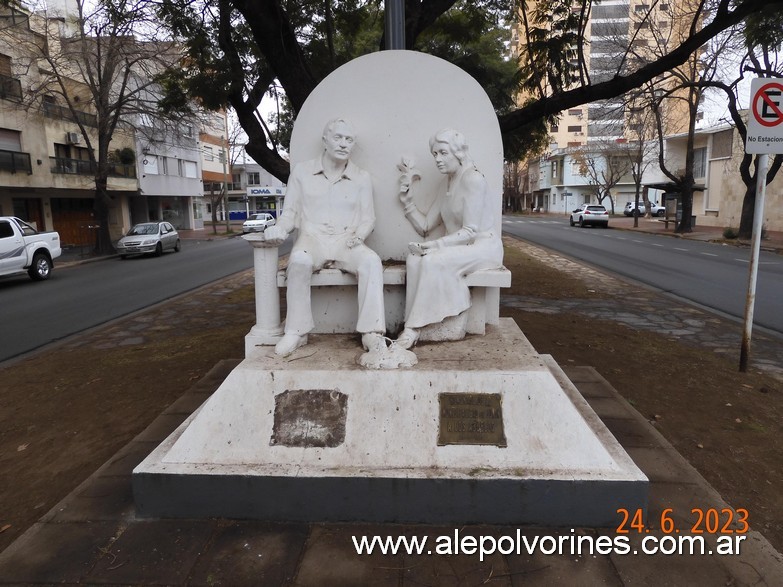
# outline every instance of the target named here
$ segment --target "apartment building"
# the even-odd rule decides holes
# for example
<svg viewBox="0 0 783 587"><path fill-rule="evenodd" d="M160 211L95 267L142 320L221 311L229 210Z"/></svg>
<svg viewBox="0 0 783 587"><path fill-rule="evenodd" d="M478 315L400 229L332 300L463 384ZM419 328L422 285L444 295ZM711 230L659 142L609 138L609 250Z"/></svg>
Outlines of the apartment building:
<svg viewBox="0 0 783 587"><path fill-rule="evenodd" d="M96 217L96 170L88 146L96 150L98 117L91 100L91 89L80 74L76 63L60 62L57 78L63 85L52 84L53 74L42 52L57 51L74 29L75 9L72 0L50 0L48 13L41 14L25 9L20 3L0 7L0 28L6 33L0 36L0 214L12 214L30 221L40 228L60 232L63 245L84 246L94 243L99 221ZM197 121L173 123L142 112L128 113L111 136L108 148L108 229L112 240L116 240L135 223L151 220L167 220L181 229L203 229L203 149ZM148 89L141 100L153 105L155 89L149 83L149 71L131 70L128 83ZM213 115L204 135L208 144L215 143L211 127L225 128L225 112Z"/></svg>
<svg viewBox="0 0 783 587"><path fill-rule="evenodd" d="M31 91L41 85L46 75L45 67L35 49L46 43L46 27L51 24L41 17L17 7L0 6L0 26L5 32L0 38L0 214L16 215L31 221L41 229L59 230L63 244L79 245L93 243L95 230L94 201L95 193L94 168L89 159L82 127L91 139L97 140L97 117L90 105L89 92L74 79L68 89L74 108L68 108L57 94ZM138 192L135 165L124 163L118 159L110 164L107 189L121 199ZM134 147L132 134L118 133L112 139L111 149L118 152ZM117 232L121 231L122 219L120 208L116 206L109 217Z"/></svg>
<svg viewBox="0 0 783 587"><path fill-rule="evenodd" d="M550 126L549 148L543 153L532 156L518 173L529 191L519 194L524 206L560 212L583 203L598 203L598 196L608 192L611 199L602 202L608 209L619 208L635 198L636 186L629 168L629 158L637 160L637 164L644 172L643 182L661 181L664 175L652 164L657 156L657 138L648 101L660 97L662 89L674 83L674 79L657 80L657 94L650 89L641 89L635 99L628 96L587 104L561 112L558 121ZM593 3L583 34L585 63L591 82L596 83L636 69L679 43L683 32L678 28L690 23L689 2L650 2L646 0L606 0L598 4ZM659 103L663 113L664 133L680 133L688 127L687 107L682 100L668 99ZM512 56L525 60L525 30L518 24L512 34ZM570 63L575 67L579 64L576 53ZM537 3L527 2L529 14ZM534 175L541 180L534 183L527 179ZM573 11L581 9L575 4Z"/></svg>

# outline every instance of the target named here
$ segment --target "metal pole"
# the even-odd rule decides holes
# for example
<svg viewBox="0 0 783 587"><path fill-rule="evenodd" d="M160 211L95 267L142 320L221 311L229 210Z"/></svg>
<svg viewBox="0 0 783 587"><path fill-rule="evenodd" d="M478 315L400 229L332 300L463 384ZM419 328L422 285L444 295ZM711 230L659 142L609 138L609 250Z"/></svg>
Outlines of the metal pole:
<svg viewBox="0 0 783 587"><path fill-rule="evenodd" d="M385 0L384 4L385 18L385 44L387 50L405 50L405 13L404 0Z"/></svg>
<svg viewBox="0 0 783 587"><path fill-rule="evenodd" d="M764 207L766 180L768 165L768 154L760 154L758 160L752 241L748 286L744 319L744 326L740 357L739 372L747 372L750 350L757 278Z"/></svg>

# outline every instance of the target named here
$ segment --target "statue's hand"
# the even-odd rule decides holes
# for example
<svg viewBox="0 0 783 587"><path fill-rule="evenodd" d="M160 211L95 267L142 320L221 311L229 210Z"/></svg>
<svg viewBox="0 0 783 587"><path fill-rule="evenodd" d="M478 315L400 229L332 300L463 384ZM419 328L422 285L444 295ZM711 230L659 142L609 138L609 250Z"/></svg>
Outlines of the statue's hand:
<svg viewBox="0 0 783 587"><path fill-rule="evenodd" d="M346 244L349 249L351 249L363 243L363 239L362 239L357 236L352 236L354 237L351 237L346 240Z"/></svg>
<svg viewBox="0 0 783 587"><path fill-rule="evenodd" d="M288 234L284 228L280 226L276 225L271 226L266 228L264 232L265 241L270 243L279 245L283 243L287 239Z"/></svg>
<svg viewBox="0 0 783 587"><path fill-rule="evenodd" d="M415 166L413 159L408 157L403 157L397 167L401 174L399 180L399 185L400 197L404 204L406 204L411 201L411 196L407 195L407 200L403 199L403 194L408 194L412 183L416 180L422 178Z"/></svg>

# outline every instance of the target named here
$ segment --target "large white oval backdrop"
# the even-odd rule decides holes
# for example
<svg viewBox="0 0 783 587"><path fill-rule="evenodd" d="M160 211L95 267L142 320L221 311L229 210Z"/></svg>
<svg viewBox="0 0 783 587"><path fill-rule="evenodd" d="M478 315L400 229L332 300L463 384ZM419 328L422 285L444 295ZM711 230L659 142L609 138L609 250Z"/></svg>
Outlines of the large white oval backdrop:
<svg viewBox="0 0 783 587"><path fill-rule="evenodd" d="M405 259L408 242L422 240L405 218L398 197L398 164L403 156L412 156L422 176L416 199L419 208L426 211L444 179L435 166L429 147L429 139L438 129L451 128L461 131L466 137L476 166L485 175L496 211L498 235L501 229L500 211L502 205L503 149L498 121L490 100L481 86L463 70L439 58L413 51L383 51L360 57L338 68L320 83L307 99L296 119L291 138L291 165L320 156L323 150L321 138L325 123L332 118L341 117L351 121L358 136L352 159L355 163L370 172L373 178L376 227L366 243L384 259Z"/></svg>

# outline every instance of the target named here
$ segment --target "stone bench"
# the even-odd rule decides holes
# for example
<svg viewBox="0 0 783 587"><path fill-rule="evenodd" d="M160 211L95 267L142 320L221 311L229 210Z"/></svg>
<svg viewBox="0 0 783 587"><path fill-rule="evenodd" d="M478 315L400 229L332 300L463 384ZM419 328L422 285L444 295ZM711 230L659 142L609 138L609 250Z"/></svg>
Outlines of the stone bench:
<svg viewBox="0 0 783 587"><path fill-rule="evenodd" d="M355 276L337 269L323 269L312 274L311 302L315 324L314 333L349 333L354 331L358 306L356 290L357 280ZM485 334L485 324L497 324L499 320L499 289L511 285L511 272L505 268L476 271L466 276L466 281L471 290L471 307L467 312L466 332L470 334ZM384 271L384 298L387 326L389 332L397 332L402 329L404 322L406 267L402 264L385 266ZM286 275L283 269L277 272L277 287L286 288ZM426 333L422 333L422 340L430 339Z"/></svg>
<svg viewBox="0 0 783 587"><path fill-rule="evenodd" d="M283 334L281 319L279 289L287 287L285 271L278 269L278 246L265 241L264 233L252 233L241 237L253 246L256 323L245 338L245 357L250 358L264 354L263 347L276 344ZM499 323L499 289L511 285L511 272L504 268L473 272L465 278L471 290L471 308L458 317L446 319L443 324L430 326L421 330L420 340L447 340L458 338L457 333L484 334L486 324L494 325ZM354 333L358 307L356 287L358 282L353 275L336 269L323 269L313 274L311 284L311 302L315 324L314 333ZM406 267L402 264L387 265L384 270L384 298L387 328L394 335L403 328L404 323Z"/></svg>

